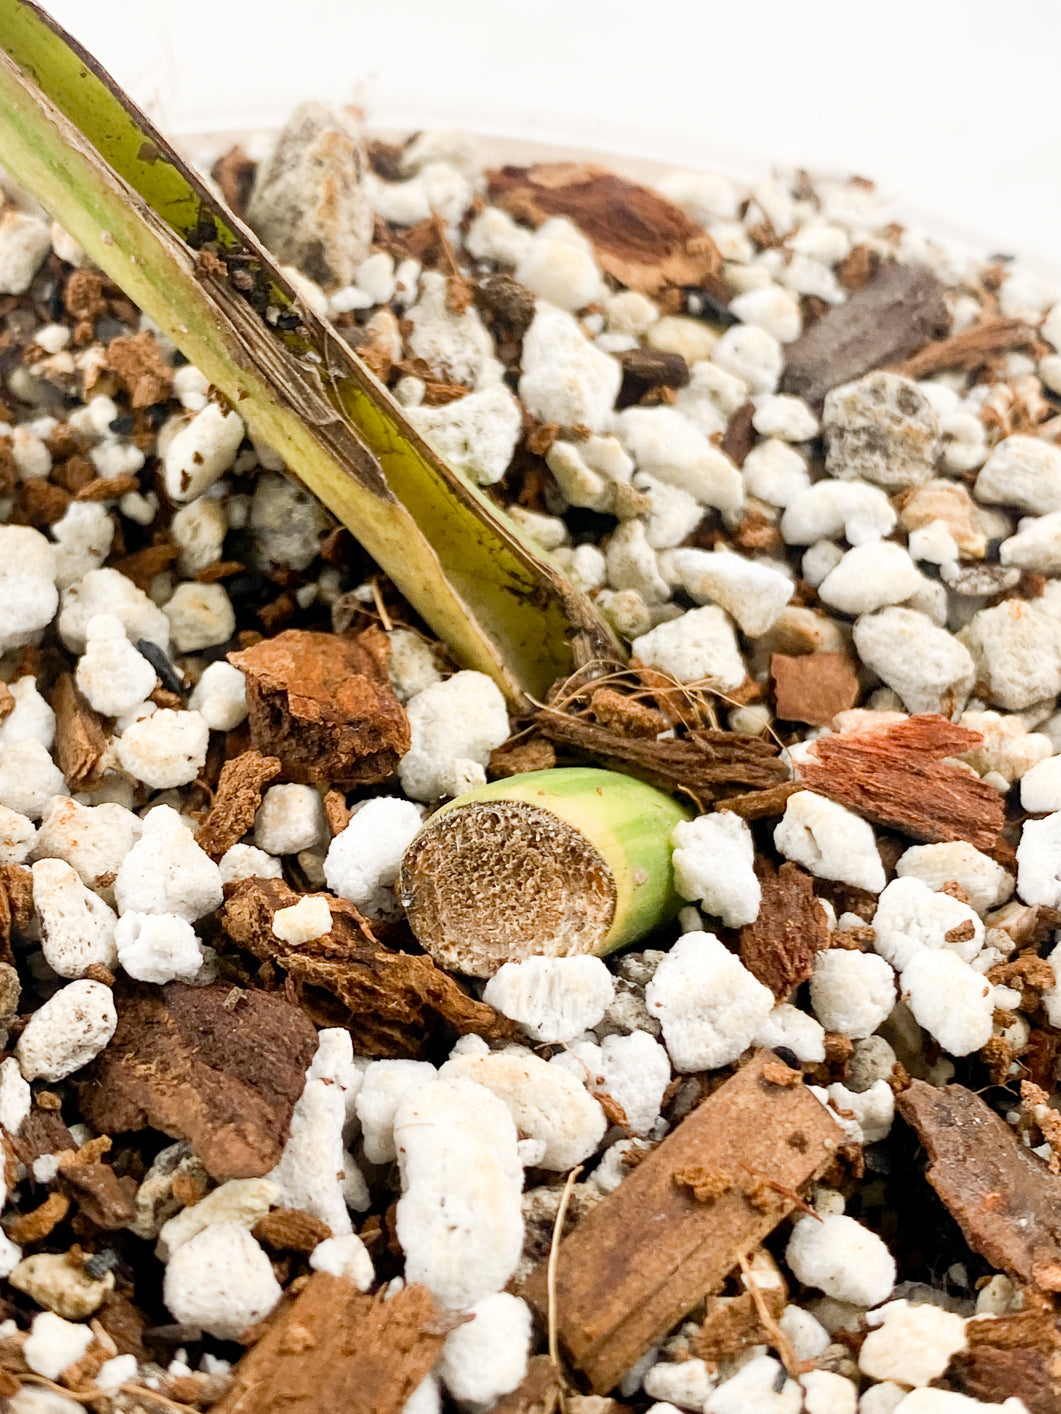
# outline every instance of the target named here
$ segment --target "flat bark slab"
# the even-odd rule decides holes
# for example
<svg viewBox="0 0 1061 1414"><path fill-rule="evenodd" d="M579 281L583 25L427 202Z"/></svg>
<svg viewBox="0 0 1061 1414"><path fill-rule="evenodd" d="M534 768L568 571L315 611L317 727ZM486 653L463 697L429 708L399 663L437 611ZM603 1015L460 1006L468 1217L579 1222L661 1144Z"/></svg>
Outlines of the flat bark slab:
<svg viewBox="0 0 1061 1414"><path fill-rule="evenodd" d="M825 1108L770 1051L763 1050L687 1117L607 1198L589 1212L560 1246L556 1283L558 1335L569 1357L601 1395L611 1389L644 1352L708 1294L718 1290L741 1256L753 1250L795 1208L795 1191L824 1171L842 1140L842 1133ZM525 1282L521 1292L546 1320L549 1302L546 1263L542 1263Z"/></svg>
<svg viewBox="0 0 1061 1414"><path fill-rule="evenodd" d="M438 1313L428 1289L418 1284L405 1287L390 1300L361 1294L349 1279L318 1271L292 1303L280 1310L263 1336L236 1368L234 1382L226 1394L213 1408L213 1414L359 1414L398 1414L438 1357L446 1334L457 1324L449 1313Z"/></svg>
<svg viewBox="0 0 1061 1414"><path fill-rule="evenodd" d="M928 1180L960 1227L969 1245L997 1268L1045 1292L1061 1292L1061 1179L1051 1174L1044 1162L1021 1145L1012 1129L977 1095L959 1084L936 1088L916 1079L896 1100L898 1111L915 1130L929 1157Z"/></svg>

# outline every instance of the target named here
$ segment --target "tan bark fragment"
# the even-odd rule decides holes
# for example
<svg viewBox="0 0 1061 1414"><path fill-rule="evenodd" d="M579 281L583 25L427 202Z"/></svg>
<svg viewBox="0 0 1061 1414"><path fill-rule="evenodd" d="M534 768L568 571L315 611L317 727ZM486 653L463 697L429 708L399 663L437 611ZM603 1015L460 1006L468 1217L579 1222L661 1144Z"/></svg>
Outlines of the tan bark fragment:
<svg viewBox="0 0 1061 1414"><path fill-rule="evenodd" d="M133 335L120 336L111 340L107 347L108 366L117 374L120 383L129 396L130 406L135 409L151 406L164 401L169 397L172 385L173 371L162 355L154 336L148 329Z"/></svg>
<svg viewBox="0 0 1061 1414"><path fill-rule="evenodd" d="M1061 1404L1061 1335L1054 1312L1033 1308L1012 1315L974 1318L966 1327L966 1347L954 1356L945 1376L947 1387L988 1404L999 1404L1012 1397L1022 1400L1030 1414L1055 1414Z"/></svg>
<svg viewBox="0 0 1061 1414"><path fill-rule="evenodd" d="M770 1188L770 1203L751 1202L747 1190L766 1176L784 1190L796 1190L826 1168L842 1139L838 1126L805 1088L773 1086L764 1079L763 1067L777 1058L764 1050L685 1118L600 1204L587 1214L560 1246L556 1285L559 1337L597 1393L606 1393L652 1343L668 1331L696 1304L717 1289L741 1257L759 1244L796 1205L787 1193ZM705 1205L675 1179L676 1174L697 1168L734 1176L735 1184ZM549 1304L544 1263L526 1280L521 1291L544 1317Z"/></svg>
<svg viewBox="0 0 1061 1414"><path fill-rule="evenodd" d="M627 287L652 295L668 284L706 287L725 301L729 294L721 278L722 259L712 238L678 206L652 190L627 181L615 174L586 163L543 163L530 168L509 166L487 173L490 200L536 227L552 216L564 216L571 220L591 242L601 268Z"/></svg>
<svg viewBox="0 0 1061 1414"><path fill-rule="evenodd" d="M321 1242L332 1236L331 1228L321 1219L302 1210L287 1208L277 1208L260 1218L252 1229L254 1237L259 1241L275 1249L309 1253Z"/></svg>
<svg viewBox="0 0 1061 1414"><path fill-rule="evenodd" d="M160 988L120 985L117 990L118 1027L109 1045L83 1073L78 1088L83 1116L94 1128L107 1134L152 1126L174 1138L188 1138L209 1174L217 1180L263 1176L278 1162L289 1127L292 1110L305 1084L305 1073L317 1045L315 1028L301 1009L275 994L242 990L222 982L197 988L174 982Z"/></svg>
<svg viewBox="0 0 1061 1414"><path fill-rule="evenodd" d="M107 737L100 718L77 688L72 675L64 672L57 680L51 702L56 715L55 748L59 766L73 791L90 791L98 788L104 773L103 764L107 749Z"/></svg>
<svg viewBox="0 0 1061 1414"><path fill-rule="evenodd" d="M33 896L33 877L30 869L22 864L0 865L0 961L13 965L14 959L11 944L13 932L24 933L31 925L34 919Z"/></svg>
<svg viewBox="0 0 1061 1414"><path fill-rule="evenodd" d="M434 1365L446 1334L460 1319L438 1311L426 1287L410 1284L390 1299L362 1295L349 1279L317 1271L293 1302L283 1305L269 1322L265 1334L236 1367L233 1384L213 1409L213 1414L342 1414L399 1414L413 1391Z"/></svg>
<svg viewBox="0 0 1061 1414"><path fill-rule="evenodd" d="M860 695L860 686L856 667L849 655L843 652L816 652L800 656L772 655L770 669L775 691L776 714L780 719L813 725L829 725L837 713L855 707Z"/></svg>
<svg viewBox="0 0 1061 1414"><path fill-rule="evenodd" d="M896 1100L898 1111L913 1126L930 1159L927 1178L961 1228L970 1246L996 1267L1046 1292L1061 1292L1061 1207L1058 1203L1058 1183L1043 1161L1022 1146L1013 1130L978 1095L958 1084L937 1088L914 1079Z"/></svg>
<svg viewBox="0 0 1061 1414"><path fill-rule="evenodd" d="M256 750L249 750L229 760L223 765L211 808L196 836L196 843L208 854L218 859L251 828L261 802L263 787L279 773L282 765L276 756L264 756Z"/></svg>
<svg viewBox="0 0 1061 1414"><path fill-rule="evenodd" d="M70 1207L70 1200L63 1194L53 1191L38 1207L29 1212L21 1214L12 1221L6 1230L9 1237L20 1246L28 1245L42 1240L64 1219Z"/></svg>
<svg viewBox="0 0 1061 1414"><path fill-rule="evenodd" d="M921 841L936 842L963 839L989 855L996 850L1004 820L1004 800L992 786L971 773L942 759L970 750L981 741L980 735L934 714L920 714L871 732L836 734L819 738L811 745L809 758L798 766L800 784L859 813L872 822L897 829Z"/></svg>
<svg viewBox="0 0 1061 1414"><path fill-rule="evenodd" d="M975 371L990 360L1002 354L1035 345L1036 332L1020 318L985 320L943 340L930 343L912 356L893 365L890 370L916 380L936 372L947 370Z"/></svg>
<svg viewBox="0 0 1061 1414"><path fill-rule="evenodd" d="M392 777L411 742L407 715L390 687L386 667L388 648L385 634L373 627L352 639L312 631L288 630L228 657L246 674L250 733L255 749L279 758L287 778L308 784L323 781L341 787L384 781Z"/></svg>
<svg viewBox="0 0 1061 1414"><path fill-rule="evenodd" d="M742 927L740 935L740 956L744 966L780 1000L788 996L794 987L812 975L816 953L828 946L828 929L825 911L815 893L812 879L794 863L786 862L776 872L767 860L760 860L757 871L762 891L760 910L754 923Z"/></svg>

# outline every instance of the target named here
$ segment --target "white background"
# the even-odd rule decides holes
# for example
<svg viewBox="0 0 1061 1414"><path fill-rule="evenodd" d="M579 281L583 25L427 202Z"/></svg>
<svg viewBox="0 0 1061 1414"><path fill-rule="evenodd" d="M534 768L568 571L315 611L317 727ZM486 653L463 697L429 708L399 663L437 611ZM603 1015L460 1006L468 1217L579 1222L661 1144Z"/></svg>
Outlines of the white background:
<svg viewBox="0 0 1061 1414"><path fill-rule="evenodd" d="M1061 0L638 0L212 0L50 0L50 12L103 61L168 132L189 132L274 125L307 96L360 103L376 126L398 129L459 123L479 131L758 175L774 161L797 162L813 170L875 177L898 215L981 250L1012 252L1061 279Z"/></svg>

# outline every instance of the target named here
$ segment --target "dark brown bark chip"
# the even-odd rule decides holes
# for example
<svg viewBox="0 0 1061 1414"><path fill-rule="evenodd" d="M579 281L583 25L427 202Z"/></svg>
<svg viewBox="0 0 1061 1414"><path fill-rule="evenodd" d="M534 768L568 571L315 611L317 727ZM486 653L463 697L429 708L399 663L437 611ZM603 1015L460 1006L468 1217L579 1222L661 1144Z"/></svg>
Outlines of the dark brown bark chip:
<svg viewBox="0 0 1061 1414"><path fill-rule="evenodd" d="M780 1000L784 1000L797 985L812 975L816 953L828 947L828 925L825 911L815 893L812 879L795 864L786 861L777 872L766 860L760 859L757 870L762 892L760 910L755 922L740 930L740 958L745 967Z"/></svg>
<svg viewBox="0 0 1061 1414"><path fill-rule="evenodd" d="M748 401L743 404L733 413L720 444L720 448L734 463L738 468L743 467L745 461L758 439L752 424L756 409L754 403Z"/></svg>
<svg viewBox="0 0 1061 1414"><path fill-rule="evenodd" d="M916 354L893 367L893 371L915 380L939 371L957 369L972 372L1005 353L1035 346L1036 331L1021 319L1010 318L984 321L947 338L927 345Z"/></svg>
<svg viewBox="0 0 1061 1414"><path fill-rule="evenodd" d="M593 245L600 267L623 285L651 295L668 285L705 287L724 301L729 295L721 276L722 258L712 238L678 206L656 192L626 180L616 174L588 164L561 162L541 164L528 168L508 166L487 173L489 200L536 227L555 215L569 218Z"/></svg>
<svg viewBox="0 0 1061 1414"><path fill-rule="evenodd" d="M100 718L78 689L71 674L63 673L56 682L52 702L56 717L55 747L59 765L72 791L93 791L102 780L107 749L107 737Z"/></svg>
<svg viewBox="0 0 1061 1414"><path fill-rule="evenodd" d="M138 1185L133 1178L116 1174L113 1168L100 1161L84 1162L77 1156L71 1156L69 1161L60 1163L58 1180L60 1188L74 1201L89 1220L104 1230L118 1230L136 1217L135 1195Z"/></svg>
<svg viewBox="0 0 1061 1414"><path fill-rule="evenodd" d="M211 174L220 187L224 199L234 213L244 218L258 164L244 152L240 144L235 144L214 163Z"/></svg>
<svg viewBox="0 0 1061 1414"><path fill-rule="evenodd" d="M882 267L876 275L840 305L834 306L787 348L781 391L802 397L812 406L818 408L831 388L858 378L872 370L908 359L931 341L942 339L950 330L950 320L944 298L944 285L925 267L893 264Z"/></svg>
<svg viewBox="0 0 1061 1414"><path fill-rule="evenodd" d="M1061 1405L1061 1336L1055 1311L1034 1308L1009 1315L975 1318L966 1325L966 1347L954 1356L945 1376L947 1387L988 1404L1000 1404L1012 1396L1022 1400L1030 1414L1056 1414Z"/></svg>
<svg viewBox="0 0 1061 1414"><path fill-rule="evenodd" d="M815 725L829 725L837 714L855 706L860 696L860 686L856 666L848 654L840 651L821 651L795 656L772 654L770 668L775 694L776 715L783 720Z"/></svg>
<svg viewBox="0 0 1061 1414"><path fill-rule="evenodd" d="M445 1337L464 1318L437 1309L426 1287L410 1284L391 1297L362 1295L351 1280L317 1271L293 1302L282 1304L270 1319L264 1335L236 1367L231 1388L213 1408L213 1414L360 1414L400 1414L409 1397L434 1365Z"/></svg>
<svg viewBox="0 0 1061 1414"><path fill-rule="evenodd" d="M112 1134L151 1126L176 1139L188 1139L213 1179L260 1177L277 1164L317 1041L315 1029L303 1011L280 996L259 991L245 991L222 982L201 988L172 982L158 989L120 983L115 992L119 1023L113 1039L85 1072L78 1088L83 1117L99 1132Z"/></svg>
<svg viewBox="0 0 1061 1414"><path fill-rule="evenodd" d="M996 854L1005 817L1003 797L988 783L942 758L961 755L979 744L981 735L935 714L918 714L877 731L835 734L818 738L798 769L800 784L855 811L875 823L895 828L916 839L928 842L966 840L984 853Z"/></svg>
<svg viewBox="0 0 1061 1414"><path fill-rule="evenodd" d="M276 756L263 756L259 751L249 750L225 762L209 813L196 835L196 843L209 855L218 859L251 828L261 802L263 787L279 773L282 764Z"/></svg>
<svg viewBox="0 0 1061 1414"><path fill-rule="evenodd" d="M0 961L9 964L15 964L11 944L13 934L23 933L30 927L34 919L33 898L33 875L27 866L15 864L0 865Z"/></svg>
<svg viewBox="0 0 1061 1414"><path fill-rule="evenodd" d="M278 758L289 780L305 783L323 781L342 787L390 780L411 743L407 714L390 686L386 668L388 645L383 631L372 627L353 639L317 632L290 629L240 652L229 654L229 660L246 673L250 734L255 749Z"/></svg>
<svg viewBox="0 0 1061 1414"><path fill-rule="evenodd" d="M1046 1164L1022 1145L1013 1129L973 1092L958 1084L938 1088L914 1079L895 1101L902 1117L914 1128L930 1159L927 1179L957 1222L970 1246L996 1267L1022 1282L1046 1292L1061 1292L1061 1180L1050 1174Z"/></svg>
<svg viewBox="0 0 1061 1414"><path fill-rule="evenodd" d="M623 380L615 405L620 409L639 403L645 395L661 388L677 389L686 386L691 378L687 361L678 353L650 348L636 348L621 352L617 357L623 371Z"/></svg>
<svg viewBox="0 0 1061 1414"><path fill-rule="evenodd" d="M285 971L301 1006L321 1026L342 1025L351 1029L357 1054L391 1057L422 1057L439 1030L495 1038L514 1034L515 1027L490 1006L467 995L453 978L425 955L393 951L376 942L352 903L327 896L333 923L331 932L301 947L282 943L272 932L272 917L278 909L290 906L302 897L279 879L246 879L230 887L220 917L225 932L239 947Z"/></svg>

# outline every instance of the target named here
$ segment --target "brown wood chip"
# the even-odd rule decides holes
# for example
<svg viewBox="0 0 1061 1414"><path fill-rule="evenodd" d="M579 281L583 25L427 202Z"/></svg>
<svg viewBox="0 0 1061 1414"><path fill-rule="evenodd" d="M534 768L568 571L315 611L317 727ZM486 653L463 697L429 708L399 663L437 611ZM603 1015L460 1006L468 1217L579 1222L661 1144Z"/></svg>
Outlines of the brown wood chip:
<svg viewBox="0 0 1061 1414"><path fill-rule="evenodd" d="M828 947L828 925L825 911L815 893L812 879L795 864L786 861L776 873L769 861L759 860L757 872L762 890L761 906L756 921L740 930L740 955L742 963L782 1001L794 987L812 975L816 953Z"/></svg>
<svg viewBox="0 0 1061 1414"><path fill-rule="evenodd" d="M747 401L734 412L722 437L720 448L738 467L743 467L745 461L758 439L752 424L756 409L753 402Z"/></svg>
<svg viewBox="0 0 1061 1414"><path fill-rule="evenodd" d="M285 775L293 781L311 784L322 780L341 788L391 779L410 744L408 719L389 682L386 665L390 647L382 630L371 628L352 639L319 632L288 630L228 657L246 674L250 733L255 749L280 759Z"/></svg>
<svg viewBox="0 0 1061 1414"><path fill-rule="evenodd" d="M322 938L298 947L280 942L272 932L272 918L277 909L295 904L301 896L277 879L245 879L230 888L220 918L224 930L233 941L262 961L270 961L286 971L301 1005L319 1025L347 1025L353 1030L358 1054L392 1057L421 1057L441 1027L461 1034L474 1033L490 1038L513 1034L514 1026L492 1008L468 995L451 976L424 954L410 954L385 949L370 935L352 903L326 895L332 914L332 930Z"/></svg>
<svg viewBox="0 0 1061 1414"><path fill-rule="evenodd" d="M946 336L951 326L942 284L930 270L922 266L892 264L886 266L842 304L834 306L787 348L781 391L803 397L812 407L820 407L829 389L858 378L876 368L893 365L914 355L928 343Z"/></svg>
<svg viewBox="0 0 1061 1414"><path fill-rule="evenodd" d="M938 371L953 370L975 371L993 358L1007 352L1029 347L1036 342L1036 332L1022 320L1013 318L984 321L947 338L927 345L915 355L892 366L892 371L916 380Z"/></svg>
<svg viewBox="0 0 1061 1414"><path fill-rule="evenodd" d="M64 1192L77 1203L80 1210L92 1223L105 1230L119 1230L136 1217L135 1197L137 1189L136 1180L129 1176L120 1176L96 1154L85 1158L79 1153L64 1161L60 1161L59 1183Z"/></svg>
<svg viewBox="0 0 1061 1414"><path fill-rule="evenodd" d="M980 744L980 735L934 714L921 714L876 731L822 736L811 745L809 758L798 767L801 785L848 807L872 822L895 828L917 840L931 842L966 840L984 853L995 853L1004 821L1004 800L988 782L940 758L959 755Z"/></svg>
<svg viewBox="0 0 1061 1414"><path fill-rule="evenodd" d="M172 386L173 370L162 355L154 336L148 329L133 335L123 335L112 339L107 346L107 364L116 374L121 385L129 396L130 406L134 409L146 407L165 401L169 396Z"/></svg>
<svg viewBox="0 0 1061 1414"><path fill-rule="evenodd" d="M31 925L35 917L33 905L33 877L30 869L23 865L9 864L0 866L0 960L8 964L14 964L14 957L11 946L12 937L15 932L24 933Z"/></svg>
<svg viewBox="0 0 1061 1414"><path fill-rule="evenodd" d="M251 828L261 802L263 787L280 772L281 764L276 756L264 756L256 750L249 750L229 760L223 765L211 808L196 836L196 843L208 854L218 859Z"/></svg>
<svg viewBox="0 0 1061 1414"><path fill-rule="evenodd" d="M822 651L798 656L771 655L770 670L774 686L777 717L785 720L814 725L829 725L837 713L855 707L861 694L856 666L848 654L838 651Z"/></svg>
<svg viewBox="0 0 1061 1414"><path fill-rule="evenodd" d="M966 1326L966 1347L953 1358L945 1377L947 1386L989 1404L999 1404L1012 1397L1022 1399L1030 1414L1056 1414L1061 1405L1061 1334L1054 1311L1033 1308L1011 1315L973 1318Z"/></svg>
<svg viewBox="0 0 1061 1414"><path fill-rule="evenodd" d="M256 1239L275 1249L309 1253L321 1242L332 1236L331 1229L322 1219L302 1210L289 1208L277 1208L260 1218L251 1230Z"/></svg>
<svg viewBox="0 0 1061 1414"><path fill-rule="evenodd" d="M554 1367L547 1355L538 1355L531 1358L528 1364L527 1374L517 1388L499 1399L491 1408L491 1414L554 1414L558 1407L561 1384L558 1370ZM594 1414L610 1414L605 1409Z"/></svg>
<svg viewBox="0 0 1061 1414"><path fill-rule="evenodd" d="M507 743L492 751L488 765L488 773L491 779L501 779L528 772L554 768L557 763L556 753L552 744L539 736Z"/></svg>
<svg viewBox="0 0 1061 1414"><path fill-rule="evenodd" d="M13 712L16 702L14 697L6 683L0 684L0 721L2 721Z"/></svg>
<svg viewBox="0 0 1061 1414"><path fill-rule="evenodd" d="M104 773L103 764L107 749L107 737L100 718L77 688L72 674L62 673L56 682L52 702L56 717L55 749L59 765L72 791L91 791L98 787Z"/></svg>
<svg viewBox="0 0 1061 1414"><path fill-rule="evenodd" d="M317 1046L316 1030L301 1008L274 994L243 990L222 982L199 988L173 982L157 988L120 984L116 989L118 1027L109 1045L81 1075L78 1090L83 1116L98 1132L114 1133L151 1126L174 1138L186 1138L215 1180L263 1176L279 1161L294 1106L304 1087L305 1073Z"/></svg>
<svg viewBox="0 0 1061 1414"><path fill-rule="evenodd" d="M435 1363L446 1335L463 1318L438 1311L427 1288L413 1283L390 1298L362 1295L349 1279L317 1271L293 1302L283 1305L270 1320L264 1335L236 1367L231 1388L213 1408L213 1414L360 1414L400 1414L407 1400Z"/></svg>
<svg viewBox="0 0 1061 1414"><path fill-rule="evenodd" d="M560 1246L556 1285L558 1334L569 1355L597 1393L607 1393L646 1350L707 1295L717 1291L740 1257L756 1247L796 1205L789 1194L825 1170L843 1137L837 1125L805 1087L778 1087L764 1080L764 1067L777 1058L763 1050L689 1115L602 1202L586 1214ZM676 1173L697 1168L731 1175L731 1186L708 1203L698 1202L690 1189L675 1182ZM522 1292L544 1318L550 1304L544 1263L524 1283ZM779 1186L764 1188L763 1177Z"/></svg>
<svg viewBox="0 0 1061 1414"><path fill-rule="evenodd" d="M957 1084L937 1088L914 1079L896 1100L898 1110L916 1132L930 1159L928 1180L960 1227L970 1246L995 1266L1019 1280L1048 1292L1061 1292L1061 1184L1044 1162L1021 1145L1013 1129L973 1092Z"/></svg>
<svg viewBox="0 0 1061 1414"><path fill-rule="evenodd" d="M487 173L489 200L536 227L555 215L569 218L593 244L600 267L626 287L651 295L667 285L705 287L722 300L728 300L728 290L721 276L722 258L712 238L679 207L659 194L590 164L561 162L540 164L530 168L508 166Z"/></svg>
<svg viewBox="0 0 1061 1414"><path fill-rule="evenodd" d="M70 1199L64 1194L53 1190L38 1207L29 1212L20 1214L6 1226L6 1234L19 1245L27 1245L43 1240L66 1216L70 1208Z"/></svg>

